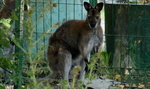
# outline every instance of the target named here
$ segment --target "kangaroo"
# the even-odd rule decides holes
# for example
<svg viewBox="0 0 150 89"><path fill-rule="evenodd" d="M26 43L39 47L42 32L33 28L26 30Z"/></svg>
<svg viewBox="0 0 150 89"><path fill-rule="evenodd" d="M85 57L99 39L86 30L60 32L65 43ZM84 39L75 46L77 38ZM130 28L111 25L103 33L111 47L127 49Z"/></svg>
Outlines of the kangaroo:
<svg viewBox="0 0 150 89"><path fill-rule="evenodd" d="M56 79L60 79L69 80L70 78L70 72L74 66L79 65L81 66L81 70L79 75L79 79L84 80L85 70L86 62L89 62L90 60L90 56L91 52L101 45L103 37L102 34L103 34L102 29L100 25L101 22L100 17L100 11L101 11L103 7L103 3L99 3L94 7L91 6L88 2L84 2L84 6L87 12L87 16L86 20L71 20L66 22L59 27L49 39L48 54L49 65L53 73L51 75L52 78Z"/></svg>

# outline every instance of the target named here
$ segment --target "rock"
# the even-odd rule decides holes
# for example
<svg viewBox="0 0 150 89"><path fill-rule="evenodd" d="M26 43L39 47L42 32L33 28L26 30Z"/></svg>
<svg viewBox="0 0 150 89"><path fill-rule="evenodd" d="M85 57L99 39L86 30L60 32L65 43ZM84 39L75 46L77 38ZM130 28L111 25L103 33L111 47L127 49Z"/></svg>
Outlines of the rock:
<svg viewBox="0 0 150 89"><path fill-rule="evenodd" d="M88 87L88 89L117 89L115 86L114 88L109 86L113 86L115 84L119 84L121 83L114 80L108 79L96 79L91 81L91 82L90 84L88 79L85 80L85 85L89 86ZM88 85L88 83L89 83L89 84Z"/></svg>

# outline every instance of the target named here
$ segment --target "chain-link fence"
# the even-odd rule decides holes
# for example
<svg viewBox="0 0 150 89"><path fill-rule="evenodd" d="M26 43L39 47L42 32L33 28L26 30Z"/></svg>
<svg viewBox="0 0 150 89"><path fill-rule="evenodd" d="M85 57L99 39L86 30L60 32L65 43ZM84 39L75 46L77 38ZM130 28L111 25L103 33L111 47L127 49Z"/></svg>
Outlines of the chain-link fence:
<svg viewBox="0 0 150 89"><path fill-rule="evenodd" d="M149 12L150 8L149 0L106 0L105 2L104 0L105 6L104 10L105 16L104 22L105 26L105 32L104 37L106 38L105 40L106 52L103 52L102 56L104 57L102 61L107 60L108 60L108 64L101 65L100 63L98 66L98 74L107 76L107 78L110 78L121 81L122 84L126 84L130 86L127 87L137 87L141 84L145 87L150 88L150 59L149 61L150 55L150 51L149 47L150 47L149 43L150 39L150 10ZM30 0L29 4L29 8L31 8L33 12L32 17L32 25L34 30L33 34L34 38L35 41L39 40L40 36L45 32L47 32L51 28L51 32L45 37L40 40L33 49L34 53L37 53L42 45L44 45L45 50L43 54L47 57L47 50L48 40L51 35L56 29L56 28L64 22L68 20L75 19L85 19L86 15L86 12L83 6L83 2L85 1L89 2L89 1L94 5L96 2L96 0L52 0L54 1L48 0ZM2 4L2 0L0 2L0 8ZM25 43L24 46L25 48Z"/></svg>
<svg viewBox="0 0 150 89"><path fill-rule="evenodd" d="M138 84L143 84L148 87L150 82L150 76L149 74L150 70L149 65L150 67L150 60L149 62L150 54L149 46L150 36L150 17L149 19L150 11L149 13L150 6L149 1L143 0L117 0L119 1L111 0L107 0L109 1L105 1L105 29L106 43L107 51L111 56L109 60L109 64L115 76L117 73L121 75L121 79L123 83L129 83L131 87L136 86L138 86Z"/></svg>
<svg viewBox="0 0 150 89"><path fill-rule="evenodd" d="M149 69L150 63L149 58L150 56L149 51L149 37L150 21L149 17L150 15L149 11L150 7L148 1L137 1L139 0L133 1L128 1L120 0L116 1L112 0L103 1L105 2L105 10L104 8L105 16L105 32L104 36L106 37L105 45L106 43L106 53L111 56L106 60L109 60L109 66L100 66L99 71L100 69L99 74L102 75L108 75L108 77L118 80L114 77L118 75L120 76L119 80L124 84L128 84L131 86L129 87L137 86L140 84L145 84L143 85L147 87L150 81ZM34 11L32 19L33 23L35 40L38 40L39 36L44 32L52 28L52 34L60 24L68 20L73 19L85 19L86 13L86 12L83 7L83 2L89 0L55 0L52 2L47 1L49 0L31 0L30 5ZM34 51L37 52L40 48L40 44L44 44L45 49L47 49L48 42L48 38L50 37L51 33L46 37L45 37L38 43L37 44ZM50 9L52 8L46 8L51 4L56 7L51 10ZM58 23L59 21L59 23L56 27L52 27L55 26L53 25ZM46 55L47 50L44 53L45 57ZM93 2L93 6L95 2L96 1L90 1Z"/></svg>
<svg viewBox="0 0 150 89"><path fill-rule="evenodd" d="M54 0L50 2L49 0L30 0L30 7L32 7L34 14L33 12L32 22L34 30L34 34L35 40L38 40L39 36L44 32L45 32L50 29L51 29L51 33L47 36L45 37L38 43L37 44L34 51L37 52L39 49L42 42L46 48L48 44L48 39L52 33L56 30L56 28L64 22L71 19L85 19L86 12L83 7L83 2L89 0ZM46 50L44 54L46 54Z"/></svg>

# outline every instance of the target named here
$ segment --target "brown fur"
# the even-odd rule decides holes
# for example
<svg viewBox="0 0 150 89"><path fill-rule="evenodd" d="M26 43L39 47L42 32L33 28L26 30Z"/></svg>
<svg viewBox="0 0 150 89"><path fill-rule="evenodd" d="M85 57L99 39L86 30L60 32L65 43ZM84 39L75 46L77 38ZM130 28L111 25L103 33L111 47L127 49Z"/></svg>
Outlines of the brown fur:
<svg viewBox="0 0 150 89"><path fill-rule="evenodd" d="M96 47L99 47L102 42L102 29L100 25L100 21L99 14L100 16L100 11L102 8L102 4L101 2L99 7L99 4L94 8L88 3L85 2L84 5L88 13L87 15L87 19L85 20L71 20L66 22L60 26L49 40L48 55L49 64L51 69L52 69L53 73L51 77L59 79L64 79L68 80L70 75L70 72L73 67L77 65L80 65L81 67L81 71L79 77L79 79L83 79L84 77L85 63L89 61L90 59L90 54L92 50Z"/></svg>

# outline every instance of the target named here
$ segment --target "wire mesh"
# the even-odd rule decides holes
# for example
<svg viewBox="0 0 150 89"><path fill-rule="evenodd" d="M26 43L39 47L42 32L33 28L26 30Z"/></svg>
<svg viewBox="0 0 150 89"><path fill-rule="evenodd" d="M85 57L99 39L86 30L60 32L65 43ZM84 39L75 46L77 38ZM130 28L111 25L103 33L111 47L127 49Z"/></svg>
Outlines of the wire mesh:
<svg viewBox="0 0 150 89"><path fill-rule="evenodd" d="M50 29L52 30L51 31L50 35L45 37L38 43L37 44L34 50L35 52L39 52L38 51L42 42L45 47L45 50L48 44L48 39L50 36L52 32L53 33L60 24L68 20L75 19L85 19L85 15L86 13L83 7L83 2L87 0L55 0L51 1L47 0L30 0L30 5L34 11L32 19L34 31L34 34L35 40L38 40L39 36L44 32L45 32ZM51 5L57 6L55 8L51 7ZM56 24L59 23L55 28L54 25L55 24ZM46 57L46 50L44 54ZM50 28L54 28L52 29Z"/></svg>
<svg viewBox="0 0 150 89"><path fill-rule="evenodd" d="M124 70L128 70L129 74L132 74L132 68L136 70L137 68L140 69L140 68L147 73L150 62L149 64L149 44L148 46L149 38L149 22L149 15L150 13L148 11L150 7L147 3L143 2L138 2L138 0L133 1L121 0L107 0L105 4L105 28L106 34L105 32L106 40L106 44L108 53L112 54L112 56L109 63L115 69L119 68L120 69ZM34 31L35 40L37 40L40 34L51 28L54 23L60 22L62 23L68 20L73 19L85 19L85 16L86 12L84 11L82 3L83 3L83 0L54 0L53 2L49 2L45 0L41 1L37 0L31 0L30 5L34 8L35 12L33 15L33 24L35 21L35 33ZM56 3L57 5L52 11L48 10L44 15L42 11L44 7L45 9L47 5L47 3ZM44 43L45 47L46 47L49 36L42 39L39 43ZM38 51L39 47L40 44L37 44L35 51ZM56 28L55 28L51 31L54 32ZM130 80L134 80L132 79L130 78ZM123 76L123 74L121 71L120 74L121 72ZM146 67L147 71L145 69Z"/></svg>
<svg viewBox="0 0 150 89"><path fill-rule="evenodd" d="M148 1L144 0L106 0L105 7L105 32L106 40L107 52L112 55L109 61L111 67L115 69L116 72L119 68L119 73L122 77L122 82L126 83L127 82L131 85L129 86L137 85L140 83L144 83L144 85L148 86L150 79L149 73L150 69L149 70L150 63L149 59L150 55L149 44L150 38L149 37L150 22L149 17L150 13L147 11L150 9L150 5ZM127 74L124 73L128 72L127 73Z"/></svg>
<svg viewBox="0 0 150 89"><path fill-rule="evenodd" d="M102 75L109 75L109 77L115 79L114 76L117 74L121 75L121 82L123 83L127 83L132 87L133 85L137 85L141 83L148 87L148 86L150 82L150 70L149 68L150 64L149 57L150 59L149 44L150 38L149 34L150 24L150 13L149 11L150 7L149 3L146 3L145 0L142 2L137 1L139 0L106 0L105 3L105 33L104 37L106 37L106 50L111 56L109 60L109 66L104 67L100 67L99 74ZM53 33L60 24L55 27L52 26L58 22L62 23L68 20L73 19L85 19L86 12L83 7L83 2L86 1L88 2L90 0L54 0L51 2L48 0L30 0L30 5L34 11L32 19L32 22L34 30L34 40L38 40L38 39L42 33L47 31L49 29L53 28L51 32ZM50 32L49 35L40 40L36 45L35 49L32 51L38 52L39 49L41 44L44 45L45 49L47 49L48 42L48 38L52 35L51 34ZM50 4L52 5L56 5L56 7L52 9L48 8ZM46 51L48 50L45 50L44 54L46 57ZM93 2L95 4L94 0L90 1ZM47 8L49 9L44 9Z"/></svg>

